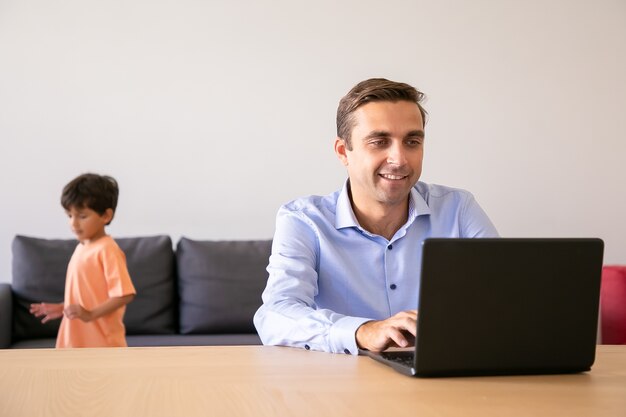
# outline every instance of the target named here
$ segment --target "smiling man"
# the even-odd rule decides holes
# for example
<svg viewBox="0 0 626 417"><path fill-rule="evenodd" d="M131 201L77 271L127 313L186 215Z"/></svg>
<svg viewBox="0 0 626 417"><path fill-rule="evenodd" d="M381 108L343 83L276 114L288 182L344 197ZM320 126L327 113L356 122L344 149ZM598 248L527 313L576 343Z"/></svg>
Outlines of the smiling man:
<svg viewBox="0 0 626 417"><path fill-rule="evenodd" d="M335 153L347 169L348 177L342 189L327 196L312 196L295 200L282 206L278 212L271 256L268 267L269 277L263 296L263 304L255 314L254 323L264 344L291 346L337 353L358 354L358 348L379 351L392 346L406 347L413 344L417 323L417 302L420 282L421 246L424 239L431 237L498 237L496 229L470 193L462 190L420 182L425 140L424 126L426 113L422 106L423 94L408 84L377 78L363 81L354 87L341 99L337 112L337 136L334 146Z"/></svg>

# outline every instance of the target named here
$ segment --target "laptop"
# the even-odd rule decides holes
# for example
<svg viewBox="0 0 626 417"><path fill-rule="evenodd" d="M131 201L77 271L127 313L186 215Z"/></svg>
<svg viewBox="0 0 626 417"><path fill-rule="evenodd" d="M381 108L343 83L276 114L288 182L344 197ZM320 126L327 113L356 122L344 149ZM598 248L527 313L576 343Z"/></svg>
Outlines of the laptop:
<svg viewBox="0 0 626 417"><path fill-rule="evenodd" d="M364 350L360 352L392 367L403 374L422 377L492 375L577 373L590 370L595 358L601 274L604 244L602 240L594 238L484 238L472 239L432 238L424 241L419 295L417 332L414 348L391 350L379 353Z"/></svg>

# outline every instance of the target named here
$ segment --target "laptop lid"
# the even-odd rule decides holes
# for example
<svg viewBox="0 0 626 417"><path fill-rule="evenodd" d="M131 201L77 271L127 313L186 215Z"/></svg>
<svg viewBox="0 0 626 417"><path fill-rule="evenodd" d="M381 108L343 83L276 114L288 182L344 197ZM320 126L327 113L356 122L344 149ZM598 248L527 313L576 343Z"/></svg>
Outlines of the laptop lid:
<svg viewBox="0 0 626 417"><path fill-rule="evenodd" d="M603 243L600 239L550 238L518 238L440 239L425 239L423 250L417 333L412 368L404 369L394 365L397 370L410 375L427 376L527 374L538 374L580 372L589 370L595 359L596 337L603 252Z"/></svg>

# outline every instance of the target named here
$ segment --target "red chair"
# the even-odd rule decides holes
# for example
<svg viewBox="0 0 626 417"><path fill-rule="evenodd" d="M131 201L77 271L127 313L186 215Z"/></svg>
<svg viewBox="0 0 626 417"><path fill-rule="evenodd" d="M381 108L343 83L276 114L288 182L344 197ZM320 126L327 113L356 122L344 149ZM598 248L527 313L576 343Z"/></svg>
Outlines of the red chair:
<svg viewBox="0 0 626 417"><path fill-rule="evenodd" d="M602 344L626 344L626 266L604 266L602 272L600 307L601 325L601 332Z"/></svg>

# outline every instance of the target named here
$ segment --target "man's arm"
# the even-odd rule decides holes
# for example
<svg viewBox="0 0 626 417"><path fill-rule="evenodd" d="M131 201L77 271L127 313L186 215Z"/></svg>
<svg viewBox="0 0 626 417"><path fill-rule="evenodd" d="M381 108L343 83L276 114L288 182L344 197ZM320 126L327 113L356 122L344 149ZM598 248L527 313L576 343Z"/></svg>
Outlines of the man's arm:
<svg viewBox="0 0 626 417"><path fill-rule="evenodd" d="M338 353L358 353L355 336L358 326L371 319L343 315L327 309L319 309L315 302L315 297L318 293L318 238L312 226L296 214L282 208L277 215L276 228L268 270L269 274L268 284L263 294L263 304L255 314L254 323L263 343L267 345L282 345Z"/></svg>
<svg viewBox="0 0 626 417"><path fill-rule="evenodd" d="M77 318L85 322L89 322L103 316L107 315L132 301L135 295L134 294L131 294L119 297L112 297L92 310L88 310L77 304L70 305L63 310L63 314L70 319L75 319Z"/></svg>
<svg viewBox="0 0 626 417"><path fill-rule="evenodd" d="M499 237L499 235L496 228L487 215L472 195L468 193L469 197L463 208L460 220L461 226L461 237L474 238L492 238Z"/></svg>

